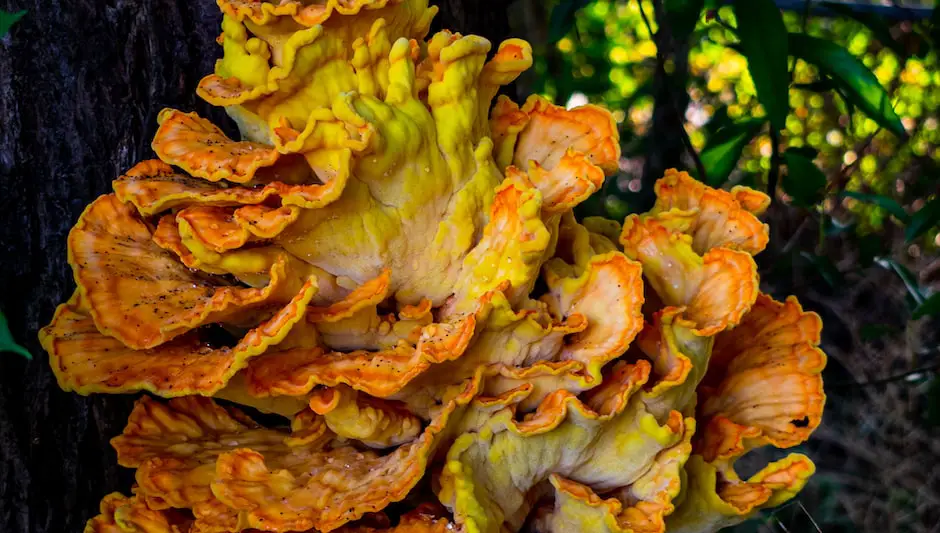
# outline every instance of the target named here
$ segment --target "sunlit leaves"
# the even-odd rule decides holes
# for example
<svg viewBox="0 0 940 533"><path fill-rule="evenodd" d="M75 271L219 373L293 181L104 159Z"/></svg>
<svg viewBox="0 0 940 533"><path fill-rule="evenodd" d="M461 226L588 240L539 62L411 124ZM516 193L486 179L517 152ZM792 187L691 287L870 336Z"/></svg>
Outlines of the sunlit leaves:
<svg viewBox="0 0 940 533"><path fill-rule="evenodd" d="M826 176L816 165L804 150L790 148L783 154L787 165L787 173L782 183L784 191L793 198L795 204L805 207L809 207L822 199L827 180Z"/></svg>
<svg viewBox="0 0 940 533"><path fill-rule="evenodd" d="M889 48L902 58L907 57L908 53L904 46L892 36L889 26L885 19L872 13L864 12L856 10L845 4L833 2L822 2L821 5L833 12L853 19L866 26L872 33L875 38L884 46Z"/></svg>
<svg viewBox="0 0 940 533"><path fill-rule="evenodd" d="M14 12L8 12L4 10L0 10L0 38L5 36L13 25L26 14L27 10L22 10Z"/></svg>
<svg viewBox="0 0 940 533"><path fill-rule="evenodd" d="M18 354L27 359L33 359L29 351L15 342L9 329L5 315L0 311L0 352L6 352Z"/></svg>
<svg viewBox="0 0 940 533"><path fill-rule="evenodd" d="M736 166L745 147L759 131L764 121L760 119L751 119L746 121L729 124L719 130L707 140L706 144L700 155L707 177L706 181L709 185L719 186L726 182L729 176Z"/></svg>
<svg viewBox="0 0 940 533"><path fill-rule="evenodd" d="M915 240L940 222L940 198L936 198L928 202L911 217L910 222L905 233L905 237L908 242Z"/></svg>
<svg viewBox="0 0 940 533"><path fill-rule="evenodd" d="M907 223L910 217L900 204L893 199L883 195L863 193L852 191L845 191L841 194L846 197L854 199L858 201L876 205L884 209L897 219L903 223Z"/></svg>
<svg viewBox="0 0 940 533"><path fill-rule="evenodd" d="M748 62L748 68L755 85L758 99L767 112L773 128L780 130L784 129L787 115L789 111L788 92L789 79L788 66L788 35L780 12L773 0L735 0L733 4L737 21L737 33L740 40L740 47Z"/></svg>
<svg viewBox="0 0 940 533"><path fill-rule="evenodd" d="M835 81L841 90L846 99L880 125L900 137L906 137L907 133L892 105L889 96L876 77L864 64L843 47L831 41L799 33L790 33L789 38L790 53L816 66Z"/></svg>
<svg viewBox="0 0 940 533"><path fill-rule="evenodd" d="M549 42L553 43L557 42L567 35L574 25L576 13L582 8L592 3L593 0L562 0L552 11L549 22Z"/></svg>

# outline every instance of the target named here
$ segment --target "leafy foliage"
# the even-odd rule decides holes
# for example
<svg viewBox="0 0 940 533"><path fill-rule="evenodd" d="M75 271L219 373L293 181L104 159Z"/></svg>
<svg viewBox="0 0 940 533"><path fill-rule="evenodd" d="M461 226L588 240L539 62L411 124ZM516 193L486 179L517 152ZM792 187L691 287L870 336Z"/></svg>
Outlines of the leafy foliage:
<svg viewBox="0 0 940 533"><path fill-rule="evenodd" d="M858 279L889 275L906 300L895 323L862 323L854 333L861 342L878 343L910 335L910 331L940 317L940 280L940 257L940 38L940 4L929 19L916 17L899 2L881 2L877 10L865 9L865 2L778 2L774 0L665 0L595 1L580 4L569 33L556 41L540 64L536 90L563 103L598 102L613 108L622 133L621 173L585 205L587 214L618 218L641 207L641 198L659 176L649 172L649 154L661 153L662 133L661 113L680 102L681 123L670 125L669 135L688 135L697 161L684 150L680 164L710 185L728 187L741 184L765 190L774 198L770 214L795 222L766 266L769 275L834 295L852 291ZM897 380L904 385L917 382L927 401L922 420L940 426L940 349L933 347ZM823 520L834 531L854 530L842 517L828 516ZM764 516L763 530L788 530ZM654 36L663 29L667 39Z"/></svg>
<svg viewBox="0 0 940 533"><path fill-rule="evenodd" d="M785 121L789 111L788 87L789 83L788 62L788 38L782 15L773 0L734 0L734 12L738 22L737 31L741 49L748 62L748 68L753 80L759 101L763 106L774 129L781 130L785 128Z"/></svg>
<svg viewBox="0 0 940 533"><path fill-rule="evenodd" d="M9 329L5 315L0 311L0 352L4 352L15 353L20 355L27 359L33 359L29 351L15 342Z"/></svg>
<svg viewBox="0 0 940 533"><path fill-rule="evenodd" d="M804 207L811 207L822 199L827 182L825 174L815 165L811 156L807 156L806 152L796 148L787 149L784 155L787 166L787 175L783 182L783 190L792 197L795 204Z"/></svg>
<svg viewBox="0 0 940 533"><path fill-rule="evenodd" d="M730 124L720 129L712 135L702 151L700 157L706 169L707 177L706 182L713 186L720 186L725 183L737 164L745 148L752 140L764 122L758 118Z"/></svg>
<svg viewBox="0 0 940 533"><path fill-rule="evenodd" d="M792 53L797 57L817 66L835 85L839 92L856 107L861 109L878 124L900 137L906 137L907 133L894 109L889 97L873 72L844 48L833 42L801 33L792 33L789 37Z"/></svg>
<svg viewBox="0 0 940 533"><path fill-rule="evenodd" d="M26 14L26 10L22 10L14 12L8 12L0 9L0 38L6 36L12 26Z"/></svg>

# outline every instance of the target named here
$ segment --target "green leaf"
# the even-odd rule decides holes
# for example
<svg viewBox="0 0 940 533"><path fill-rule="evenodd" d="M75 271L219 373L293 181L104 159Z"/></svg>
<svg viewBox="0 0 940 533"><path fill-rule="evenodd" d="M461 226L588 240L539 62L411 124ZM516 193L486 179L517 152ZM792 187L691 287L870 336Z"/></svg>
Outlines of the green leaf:
<svg viewBox="0 0 940 533"><path fill-rule="evenodd" d="M707 183L714 187L722 186L736 166L744 149L760 129L765 120L761 119L752 119L747 121L730 124L720 129L708 139L705 146L700 154L700 159L704 165L707 176Z"/></svg>
<svg viewBox="0 0 940 533"><path fill-rule="evenodd" d="M4 10L0 10L0 38L4 37L9 31L12 26L27 13L26 9L14 12L8 12Z"/></svg>
<svg viewBox="0 0 940 533"><path fill-rule="evenodd" d="M834 2L822 2L820 5L831 11L846 17L853 19L867 27L881 44L895 52L902 61L909 56L903 45L892 36L889 26L885 19L874 14L855 10L847 5Z"/></svg>
<svg viewBox="0 0 940 533"><path fill-rule="evenodd" d="M835 289L841 287L844 283L843 276L828 257L816 255L806 251L801 251L800 256L807 260L814 268L818 272L820 276L830 287Z"/></svg>
<svg viewBox="0 0 940 533"><path fill-rule="evenodd" d="M883 195L863 193L852 191L843 191L842 196L848 197L866 203L876 205L884 209L903 223L907 224L911 218L899 203L893 199Z"/></svg>
<svg viewBox="0 0 940 533"><path fill-rule="evenodd" d="M9 329L5 315L0 311L0 352L9 352L18 354L29 360L33 359L30 352L15 342Z"/></svg>
<svg viewBox="0 0 940 533"><path fill-rule="evenodd" d="M879 265L886 269L891 270L897 274L904 284L909 294L917 306L922 305L926 299L921 290L916 278L912 272L903 265L890 258L882 257L876 260Z"/></svg>
<svg viewBox="0 0 940 533"><path fill-rule="evenodd" d="M813 161L818 155L819 151L811 146L807 146L793 147L792 146L787 149L787 151L801 155Z"/></svg>
<svg viewBox="0 0 940 533"><path fill-rule="evenodd" d="M940 313L940 293L935 293L920 304L912 313L911 319L916 320L926 316L934 316Z"/></svg>
<svg viewBox="0 0 940 533"><path fill-rule="evenodd" d="M827 92L836 89L832 81L827 78L823 78L812 82L801 84L794 84L794 88L806 90L819 93Z"/></svg>
<svg viewBox="0 0 940 533"><path fill-rule="evenodd" d="M722 105L717 108L708 121L704 126L705 131L709 137L713 135L721 129L733 123L732 119L729 117L728 112L727 105Z"/></svg>
<svg viewBox="0 0 940 533"><path fill-rule="evenodd" d="M916 239L928 231L940 222L940 197L930 201L914 214L911 218L905 234L906 241L910 242Z"/></svg>
<svg viewBox="0 0 940 533"><path fill-rule="evenodd" d="M888 95L875 76L864 64L844 48L830 41L799 33L790 33L789 38L789 47L792 54L816 66L835 81L842 91L845 97L877 123L901 138L907 138L907 133L900 119L893 108Z"/></svg>
<svg viewBox="0 0 940 533"><path fill-rule="evenodd" d="M567 35L574 26L576 13L582 8L592 3L592 0L562 0L552 11L549 23L549 34L548 39L550 43L556 43Z"/></svg>
<svg viewBox="0 0 940 533"><path fill-rule="evenodd" d="M848 116L850 125L854 121L854 117L856 110L856 108L853 102L846 94L842 86L835 86L835 91L839 96L839 100L836 101L841 101L845 108L845 112ZM842 111L840 108L840 114Z"/></svg>
<svg viewBox="0 0 940 533"><path fill-rule="evenodd" d="M734 0L733 4L737 23L737 31L743 53L748 61L748 68L756 88L758 100L764 107L772 125L777 130L783 130L789 110L788 90L790 81L788 69L788 35L780 10L773 0Z"/></svg>
<svg viewBox="0 0 940 533"><path fill-rule="evenodd" d="M827 180L825 175L809 157L791 148L785 151L784 156L787 166L787 173L782 182L783 190L793 198L796 204L805 207L812 206L822 199Z"/></svg>

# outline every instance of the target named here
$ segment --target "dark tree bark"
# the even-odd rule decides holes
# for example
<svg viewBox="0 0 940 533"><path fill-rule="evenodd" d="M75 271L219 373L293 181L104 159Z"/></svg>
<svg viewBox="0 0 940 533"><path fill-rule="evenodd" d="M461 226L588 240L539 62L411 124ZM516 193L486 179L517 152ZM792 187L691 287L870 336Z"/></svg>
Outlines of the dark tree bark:
<svg viewBox="0 0 940 533"><path fill-rule="evenodd" d="M432 28L432 32L441 29L446 29L466 35L471 34L483 36L493 42L494 48L501 42L509 37L510 30L506 7L509 2L480 0L439 0L432 2L441 8Z"/></svg>
<svg viewBox="0 0 940 533"><path fill-rule="evenodd" d="M36 336L38 329L49 321L56 305L66 300L75 287L66 259L66 235L86 205L99 195L110 191L110 182L136 162L153 156L149 145L156 128L156 115L164 106L196 111L222 124L228 119L195 96L197 80L211 71L221 52L215 41L221 18L211 0L73 0L53 3L36 0L0 0L0 8L10 12L25 8L29 12L0 43L0 306L9 320L13 336L35 356L30 363L13 354L0 353L0 530L4 533L68 533L82 531L85 520L96 514L99 498L112 491L128 493L133 480L131 471L119 467L108 440L122 431L134 397L106 395L83 397L59 390ZM444 1L438 25L467 33L477 33L499 43L509 31L504 8L494 8L490 1Z"/></svg>
<svg viewBox="0 0 940 533"><path fill-rule="evenodd" d="M661 2L654 2L659 27L653 38L657 48L657 66L653 80L652 93L655 101L649 135L650 146L654 148L647 151L642 180L642 187L636 199L638 209L645 210L651 207L655 200L653 184L670 168L684 169L683 156L686 150L681 131L684 126L684 112L689 103L689 96L687 91L689 46L688 35L675 32L671 25ZM670 68L665 67L668 61Z"/></svg>

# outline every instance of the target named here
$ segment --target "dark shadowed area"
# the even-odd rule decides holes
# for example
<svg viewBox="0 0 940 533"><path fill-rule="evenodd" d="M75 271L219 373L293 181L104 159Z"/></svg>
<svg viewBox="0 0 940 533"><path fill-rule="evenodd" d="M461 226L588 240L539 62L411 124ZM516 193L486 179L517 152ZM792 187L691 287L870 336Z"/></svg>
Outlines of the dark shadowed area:
<svg viewBox="0 0 940 533"><path fill-rule="evenodd" d="M196 112L218 124L229 124L224 112L205 103L194 94L199 79L210 72L221 51L215 41L222 18L214 2L165 0L71 1L59 3L0 0L0 10L28 12L0 42L0 249L0 309L7 315L14 338L35 356L31 363L10 354L0 356L0 528L3 533L57 533L81 531L86 520L95 514L102 495L127 488L132 482L132 471L119 467L108 440L122 431L134 396L97 395L86 398L59 390L35 333L49 321L57 304L66 300L75 287L66 258L66 235L87 204L110 189L110 182L138 161L154 157L150 147L158 112L166 106ZM434 28L449 27L499 40L508 36L509 26L505 11L493 8L486 2L444 1Z"/></svg>

